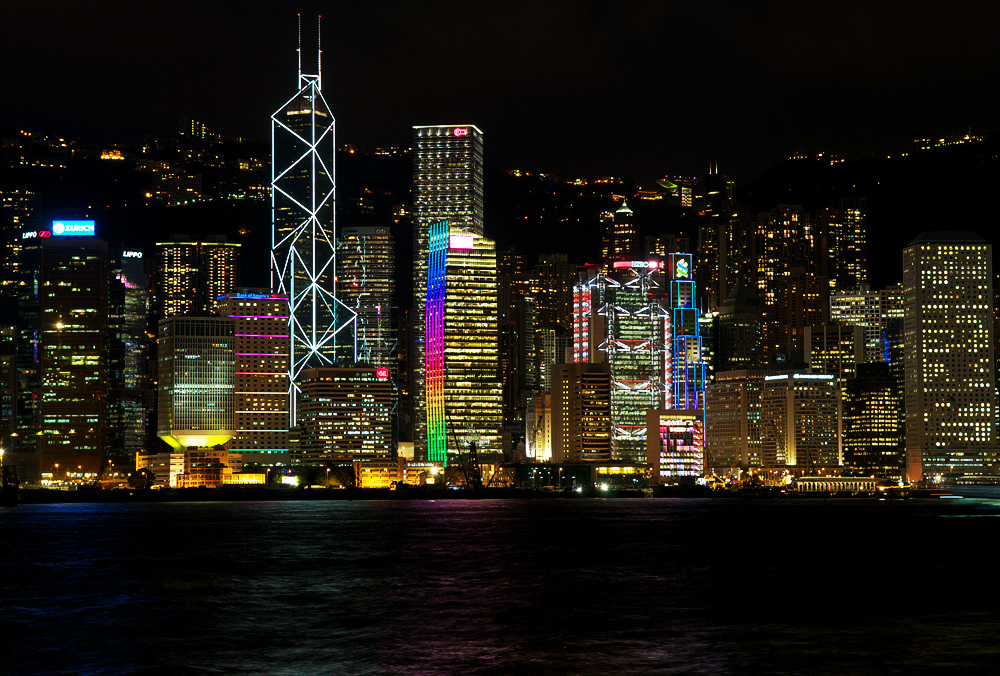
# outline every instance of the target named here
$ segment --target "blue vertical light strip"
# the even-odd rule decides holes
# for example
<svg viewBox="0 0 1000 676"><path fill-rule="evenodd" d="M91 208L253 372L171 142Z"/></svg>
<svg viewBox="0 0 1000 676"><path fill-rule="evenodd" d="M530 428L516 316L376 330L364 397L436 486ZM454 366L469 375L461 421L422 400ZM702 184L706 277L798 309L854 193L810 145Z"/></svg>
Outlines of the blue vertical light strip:
<svg viewBox="0 0 1000 676"><path fill-rule="evenodd" d="M448 220L430 224L429 237L425 315L425 377L428 461L445 462L447 457L444 383L445 377L444 344L444 326L446 283L446 263L449 229Z"/></svg>
<svg viewBox="0 0 1000 676"><path fill-rule="evenodd" d="M673 409L703 409L707 367L702 358L702 343L699 324L699 315L696 303L696 283L690 278L693 263L691 254L671 253L669 257L670 273L670 297L673 325Z"/></svg>

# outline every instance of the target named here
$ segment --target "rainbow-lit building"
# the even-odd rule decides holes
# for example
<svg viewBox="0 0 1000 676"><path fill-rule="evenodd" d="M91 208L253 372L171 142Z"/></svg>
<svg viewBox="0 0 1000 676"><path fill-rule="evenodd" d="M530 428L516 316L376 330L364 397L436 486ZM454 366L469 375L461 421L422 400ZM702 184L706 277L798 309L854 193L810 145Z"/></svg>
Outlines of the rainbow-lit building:
<svg viewBox="0 0 1000 676"><path fill-rule="evenodd" d="M431 294L429 275L431 232L445 221L452 231L467 232L480 237L484 234L484 189L483 132L473 124L459 125L422 125L413 127L413 191L414 247L412 345L414 412L414 441L419 453L441 453L442 442L438 439L435 451L431 451L429 436L444 414L427 401L430 386L425 368L428 361L425 338L429 333L423 322L429 313L426 303ZM425 416L430 410L437 410L437 422L428 421ZM496 266L494 257L494 286L496 277Z"/></svg>
<svg viewBox="0 0 1000 676"><path fill-rule="evenodd" d="M475 232L450 228L447 220L430 225L427 264L427 278L424 323L425 329L424 356L427 457L429 461L447 461L448 456L467 451L470 443L475 443L480 452L496 452L500 450L500 432L502 417L502 394L498 371L497 282L495 242Z"/></svg>

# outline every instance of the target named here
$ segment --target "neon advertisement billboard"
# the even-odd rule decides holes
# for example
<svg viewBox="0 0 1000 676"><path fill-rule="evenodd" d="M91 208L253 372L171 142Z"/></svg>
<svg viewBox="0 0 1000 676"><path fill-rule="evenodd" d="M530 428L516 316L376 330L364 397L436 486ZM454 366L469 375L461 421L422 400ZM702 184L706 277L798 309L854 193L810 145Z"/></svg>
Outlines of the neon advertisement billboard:
<svg viewBox="0 0 1000 676"><path fill-rule="evenodd" d="M653 260L654 261L617 261L613 263L613 268L617 269L622 268L639 268L658 269L664 267L661 262Z"/></svg>
<svg viewBox="0 0 1000 676"><path fill-rule="evenodd" d="M376 369L376 378L379 380L388 380L389 376L389 369L385 367L380 367Z"/></svg>
<svg viewBox="0 0 1000 676"><path fill-rule="evenodd" d="M51 232L53 236L93 236L95 233L95 221L91 220L59 220L52 222Z"/></svg>
<svg viewBox="0 0 1000 676"><path fill-rule="evenodd" d="M455 128L453 131L454 136L458 137L462 137L467 136L468 132L467 128L461 127L459 128Z"/></svg>
<svg viewBox="0 0 1000 676"><path fill-rule="evenodd" d="M449 248L454 249L470 250L474 248L474 235L458 234L454 234L449 236Z"/></svg>

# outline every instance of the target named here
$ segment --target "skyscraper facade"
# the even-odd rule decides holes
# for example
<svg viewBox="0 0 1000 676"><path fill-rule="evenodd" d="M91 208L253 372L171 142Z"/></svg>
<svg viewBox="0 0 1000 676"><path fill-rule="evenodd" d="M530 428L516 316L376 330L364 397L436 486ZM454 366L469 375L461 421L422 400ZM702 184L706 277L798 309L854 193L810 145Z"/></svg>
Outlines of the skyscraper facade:
<svg viewBox="0 0 1000 676"><path fill-rule="evenodd" d="M355 337L356 321L354 313L337 298L336 275L335 191L335 119L322 94L321 74L303 75L300 66L297 92L271 116L272 140L272 207L271 292L289 299L290 355L290 377L293 384L303 368L328 366L338 361L354 361L356 349ZM295 421L295 396L292 392L291 419Z"/></svg>
<svg viewBox="0 0 1000 676"><path fill-rule="evenodd" d="M615 261L607 274L601 270L581 272L582 281L574 287L574 313L573 362L608 363L611 375L611 408L613 459L637 463L646 462L646 410L662 408L666 389L670 387L665 378L667 371L673 373L669 314L660 301L663 295L661 261ZM693 317L697 325L697 309Z"/></svg>
<svg viewBox="0 0 1000 676"><path fill-rule="evenodd" d="M16 302L18 294L20 252L22 248L22 232L31 231L39 205L39 195L33 190L25 186L10 188L0 188L0 298L5 298Z"/></svg>
<svg viewBox="0 0 1000 676"><path fill-rule="evenodd" d="M725 476L737 468L744 471L762 466L760 441L761 437L761 395L766 371L757 369L743 369L718 372L714 381L708 386L706 394L705 437L706 471Z"/></svg>
<svg viewBox="0 0 1000 676"><path fill-rule="evenodd" d="M495 245L491 240L471 232L451 229L445 220L431 226L427 275L427 296L425 302L425 351L426 397L425 401L427 460L445 461L448 455L466 451L473 441L481 452L496 452L500 450L500 430L502 419L502 393L498 373L497 278Z"/></svg>
<svg viewBox="0 0 1000 676"><path fill-rule="evenodd" d="M153 272L153 300L154 310L158 319L185 314L214 314L215 302L218 297L231 292L237 285L239 244L226 242L224 237L197 239L190 238L185 235L175 235L170 241L156 242L156 255Z"/></svg>
<svg viewBox="0 0 1000 676"><path fill-rule="evenodd" d="M149 368L150 344L148 329L150 305L149 282L146 274L144 252L135 248L127 248L112 254L108 294L109 341L108 360L108 428L107 451L109 460L119 474L135 468L135 455L148 447L150 439L147 434L148 413L153 401Z"/></svg>
<svg viewBox="0 0 1000 676"><path fill-rule="evenodd" d="M972 232L924 232L903 250L904 333L906 444L909 479L913 482L945 475L981 472L995 455L996 423L992 246Z"/></svg>
<svg viewBox="0 0 1000 676"><path fill-rule="evenodd" d="M176 316L160 320L158 328L158 372L157 435L179 453L192 448L209 448L226 443L235 433L235 376L234 321L226 317Z"/></svg>
<svg viewBox="0 0 1000 676"><path fill-rule="evenodd" d="M864 333L864 362L882 361L892 363L902 360L902 342L904 311L902 287L898 285L890 286L883 290L873 291L868 284L862 284L858 287L832 294L830 300L830 315L831 321L863 327Z"/></svg>
<svg viewBox="0 0 1000 676"><path fill-rule="evenodd" d="M245 464L270 465L289 461L289 363L288 298L259 289L239 289L218 299L218 314L234 322L234 362L235 422L234 433L228 444L231 461Z"/></svg>
<svg viewBox="0 0 1000 676"><path fill-rule="evenodd" d="M842 413L840 392L833 376L824 374L792 373L765 377L761 398L761 454L764 467L779 472L791 467L800 474L810 474L840 466L842 462L841 431Z"/></svg>
<svg viewBox="0 0 1000 676"><path fill-rule="evenodd" d="M554 461L560 463L588 461L608 461L612 459L611 372L608 363L573 363L555 365L554 369L551 395L552 415L552 456Z"/></svg>
<svg viewBox="0 0 1000 676"><path fill-rule="evenodd" d="M361 459L390 456L392 449L392 427L390 419L392 387L389 378L388 368L369 365L348 366L307 369L302 372L300 380L301 393L299 414L303 460L308 464L319 465L341 459Z"/></svg>
<svg viewBox="0 0 1000 676"><path fill-rule="evenodd" d="M18 406L18 452L27 454L18 465L26 480L63 483L89 482L97 478L105 465L107 440L108 244L91 236L72 234L54 226L46 235L26 239L21 252L21 283L19 287L18 367L20 386ZM93 224L90 220L87 232L93 233Z"/></svg>
<svg viewBox="0 0 1000 676"><path fill-rule="evenodd" d="M845 466L864 474L898 479L905 475L904 422L897 382L888 363L881 362L859 364L857 376L848 381L843 396L843 449Z"/></svg>
<svg viewBox="0 0 1000 676"><path fill-rule="evenodd" d="M483 132L473 125L413 126L414 287L412 332L413 340L414 426L415 446L419 453L429 453L430 422L425 415L434 407L427 400L428 389L438 383L426 383L426 342L429 338L425 325L429 292L428 267L431 256L431 230L443 222L456 232L466 232L476 236L483 236L483 171ZM443 430L441 426L434 453L440 456ZM433 424L440 426L444 416L442 411Z"/></svg>
<svg viewBox="0 0 1000 676"><path fill-rule="evenodd" d="M395 265L394 242L388 227L353 227L342 229L339 242L338 263L338 281L339 297L357 316L357 361L379 366L389 366L396 346L393 317L393 301L395 290Z"/></svg>

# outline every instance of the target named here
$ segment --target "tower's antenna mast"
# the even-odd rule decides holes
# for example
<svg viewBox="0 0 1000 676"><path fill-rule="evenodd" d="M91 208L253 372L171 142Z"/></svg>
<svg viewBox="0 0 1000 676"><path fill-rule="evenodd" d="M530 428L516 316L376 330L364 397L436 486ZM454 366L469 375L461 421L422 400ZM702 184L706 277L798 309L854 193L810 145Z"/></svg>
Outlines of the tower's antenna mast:
<svg viewBox="0 0 1000 676"><path fill-rule="evenodd" d="M318 15L318 32L317 47L318 51L317 58L317 73L319 89L322 89L321 59L322 54L321 43L321 23L322 15Z"/></svg>
<svg viewBox="0 0 1000 676"><path fill-rule="evenodd" d="M297 53L298 69L297 67L298 75L297 86L301 79L302 74L301 59L301 14L298 14L297 17L298 22L297 37Z"/></svg>

